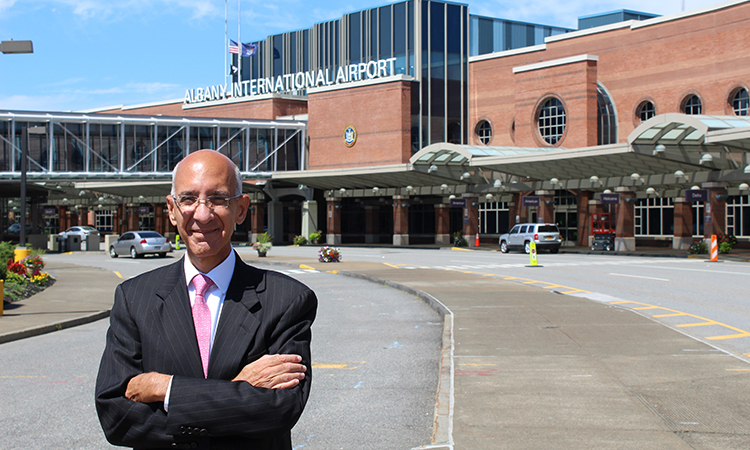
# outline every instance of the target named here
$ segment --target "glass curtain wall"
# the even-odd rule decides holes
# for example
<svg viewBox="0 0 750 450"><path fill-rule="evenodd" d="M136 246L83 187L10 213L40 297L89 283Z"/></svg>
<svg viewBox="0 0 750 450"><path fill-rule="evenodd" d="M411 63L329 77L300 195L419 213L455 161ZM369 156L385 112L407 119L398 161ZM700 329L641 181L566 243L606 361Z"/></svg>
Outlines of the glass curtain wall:
<svg viewBox="0 0 750 450"><path fill-rule="evenodd" d="M338 67L394 58L395 73L413 77L412 92L412 149L414 153L431 143L446 142L461 144L467 143L468 97L469 18L467 5L425 0L411 0L346 14L340 19L315 24L312 28L275 35L253 43L258 46L253 56L242 58L242 80L273 78L296 73L321 70L336 73ZM232 63L236 65L236 55Z"/></svg>

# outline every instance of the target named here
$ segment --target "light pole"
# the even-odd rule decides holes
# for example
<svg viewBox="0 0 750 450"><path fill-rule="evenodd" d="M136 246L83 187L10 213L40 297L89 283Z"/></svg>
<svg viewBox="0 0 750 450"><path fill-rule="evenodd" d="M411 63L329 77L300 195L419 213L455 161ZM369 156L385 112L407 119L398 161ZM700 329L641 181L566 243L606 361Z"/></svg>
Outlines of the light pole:
<svg viewBox="0 0 750 450"><path fill-rule="evenodd" d="M21 174L20 197L21 206L19 238L19 247L24 247L26 242L26 174L27 146L22 143L21 150ZM15 41L9 40L0 42L0 51L4 54L14 54L33 53L33 46L32 41L28 40Z"/></svg>

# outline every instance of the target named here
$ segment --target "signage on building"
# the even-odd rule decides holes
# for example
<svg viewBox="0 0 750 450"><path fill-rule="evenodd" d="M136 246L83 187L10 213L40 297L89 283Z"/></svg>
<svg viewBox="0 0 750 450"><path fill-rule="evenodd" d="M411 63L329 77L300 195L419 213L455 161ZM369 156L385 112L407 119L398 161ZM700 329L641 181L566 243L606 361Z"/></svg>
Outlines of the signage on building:
<svg viewBox="0 0 750 450"><path fill-rule="evenodd" d="M450 207L454 208L464 208L466 205L466 199L459 199L453 198L455 199L450 199Z"/></svg>
<svg viewBox="0 0 750 450"><path fill-rule="evenodd" d="M57 214L57 209L53 207L48 207L43 209L43 215L51 216Z"/></svg>
<svg viewBox="0 0 750 450"><path fill-rule="evenodd" d="M141 206L140 208L139 206L139 214L149 214L150 212L150 207L145 206Z"/></svg>
<svg viewBox="0 0 750 450"><path fill-rule="evenodd" d="M540 197L536 196L526 196L522 198L522 206L525 207L536 207L540 206Z"/></svg>
<svg viewBox="0 0 750 450"><path fill-rule="evenodd" d="M357 138L357 132L355 127L349 124L344 130L343 134L343 138L344 142L347 147L352 147L355 145Z"/></svg>
<svg viewBox="0 0 750 450"><path fill-rule="evenodd" d="M620 200L620 194L618 193L604 193L600 194L600 200L601 204L619 204Z"/></svg>
<svg viewBox="0 0 750 450"><path fill-rule="evenodd" d="M701 201L703 202L708 201L708 190L704 189L690 189L686 191L686 202L697 202Z"/></svg>
<svg viewBox="0 0 750 450"><path fill-rule="evenodd" d="M246 80L237 83L209 86L205 88L188 89L185 94L184 104L193 104L235 98L249 97L266 94L289 93L296 91L303 91L311 88L335 85L378 78L388 77L395 75L395 65L396 57L378 60L373 60L366 63L352 64L334 69L329 68L263 78Z"/></svg>

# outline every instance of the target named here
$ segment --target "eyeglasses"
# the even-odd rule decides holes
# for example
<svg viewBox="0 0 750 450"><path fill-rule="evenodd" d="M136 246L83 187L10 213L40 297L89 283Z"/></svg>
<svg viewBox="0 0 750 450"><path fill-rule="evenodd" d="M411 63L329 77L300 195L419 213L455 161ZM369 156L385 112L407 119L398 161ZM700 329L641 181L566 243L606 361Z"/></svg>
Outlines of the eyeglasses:
<svg viewBox="0 0 750 450"><path fill-rule="evenodd" d="M202 203L213 212L217 208L228 208L231 200L239 198L244 194L240 194L232 197L210 196L205 199L201 199L196 196L175 196L173 199L177 207L182 211L193 212Z"/></svg>

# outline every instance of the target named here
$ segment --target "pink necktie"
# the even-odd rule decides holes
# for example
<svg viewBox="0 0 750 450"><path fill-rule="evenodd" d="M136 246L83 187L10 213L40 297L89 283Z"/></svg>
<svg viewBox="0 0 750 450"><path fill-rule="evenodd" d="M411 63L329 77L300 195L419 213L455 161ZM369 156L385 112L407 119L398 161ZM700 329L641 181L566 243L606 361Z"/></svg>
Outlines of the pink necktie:
<svg viewBox="0 0 750 450"><path fill-rule="evenodd" d="M205 294L208 289L213 283L210 278L202 274L198 274L191 280L195 289L195 299L192 311L194 322L202 363L204 375L207 379L207 374L211 335L211 314L205 299Z"/></svg>

